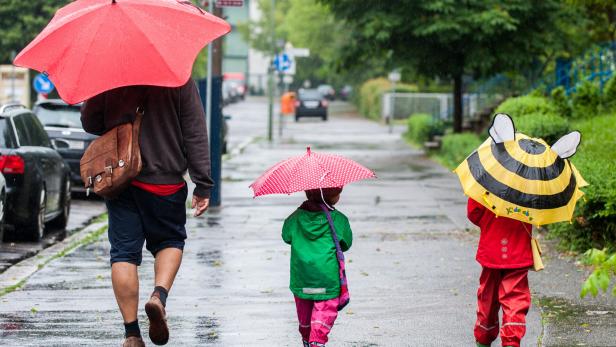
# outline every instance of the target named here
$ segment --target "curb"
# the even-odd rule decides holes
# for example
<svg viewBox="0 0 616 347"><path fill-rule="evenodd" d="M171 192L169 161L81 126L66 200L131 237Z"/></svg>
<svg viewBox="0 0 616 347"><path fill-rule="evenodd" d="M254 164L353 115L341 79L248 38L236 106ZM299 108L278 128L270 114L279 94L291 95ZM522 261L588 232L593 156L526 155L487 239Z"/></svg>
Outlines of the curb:
<svg viewBox="0 0 616 347"><path fill-rule="evenodd" d="M244 152L245 149L252 144L261 140L261 136L252 136L247 139L239 144L235 147L231 149L231 151L227 154L223 155L223 161L225 161L229 160L238 155L239 155Z"/></svg>
<svg viewBox="0 0 616 347"><path fill-rule="evenodd" d="M96 222L89 225L80 231L60 242L41 251L33 256L13 265L0 275L0 297L16 290L23 286L28 278L45 267L48 263L69 253L77 249L82 246L96 241L107 228L107 221L103 222Z"/></svg>

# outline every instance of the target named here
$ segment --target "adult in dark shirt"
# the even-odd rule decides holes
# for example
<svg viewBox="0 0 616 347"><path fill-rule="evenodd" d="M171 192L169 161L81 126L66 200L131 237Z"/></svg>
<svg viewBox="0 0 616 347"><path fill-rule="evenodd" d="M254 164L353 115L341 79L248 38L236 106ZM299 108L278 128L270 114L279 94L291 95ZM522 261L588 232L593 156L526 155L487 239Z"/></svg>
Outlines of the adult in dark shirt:
<svg viewBox="0 0 616 347"><path fill-rule="evenodd" d="M190 79L185 85L175 88L144 86L132 86L115 89L96 96L86 101L82 107L82 125L87 132L100 135L116 126L133 120L137 107L142 106L145 112L142 123L140 141L143 168L133 184L120 194L117 198L106 200L109 216L109 234L113 289L124 321L125 331L124 347L144 347L137 319L139 291L137 267L141 264L143 243L155 258L155 289L145 307L150 323L149 337L157 345L166 344L170 336L166 320L166 299L181 263L186 233L185 229L187 190L184 175L187 170L195 186L192 201L195 216L200 216L208 207L211 186L209 150L204 113L195 83Z"/></svg>

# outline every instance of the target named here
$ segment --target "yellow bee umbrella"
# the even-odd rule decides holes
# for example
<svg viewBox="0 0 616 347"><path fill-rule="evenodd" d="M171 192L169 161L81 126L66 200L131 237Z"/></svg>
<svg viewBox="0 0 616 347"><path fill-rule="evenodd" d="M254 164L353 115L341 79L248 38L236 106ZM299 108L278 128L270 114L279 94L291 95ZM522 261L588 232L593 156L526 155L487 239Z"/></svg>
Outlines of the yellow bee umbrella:
<svg viewBox="0 0 616 347"><path fill-rule="evenodd" d="M579 188L588 185L574 166L568 159L575 153L581 139L580 132L573 132L564 136L551 146L541 139L532 138L520 133L516 133L512 119L506 114L497 114L494 119L490 132L490 137L460 165L455 171L459 178L466 195L493 211L496 215L510 218L537 225L542 225L571 220L577 202L584 194Z"/></svg>

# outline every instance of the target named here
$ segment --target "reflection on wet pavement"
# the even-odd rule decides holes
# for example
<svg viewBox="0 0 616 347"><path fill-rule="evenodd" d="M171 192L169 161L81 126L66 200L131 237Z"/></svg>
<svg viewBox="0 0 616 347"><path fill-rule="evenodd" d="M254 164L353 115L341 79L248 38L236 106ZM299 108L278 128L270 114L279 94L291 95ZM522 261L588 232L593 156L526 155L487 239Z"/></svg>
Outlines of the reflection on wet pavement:
<svg viewBox="0 0 616 347"><path fill-rule="evenodd" d="M352 158L375 170L380 179L354 183L345 188L338 207L349 217L354 233L353 247L347 254L351 305L341 312L330 337L332 346L468 346L473 344L474 302L479 268L474 261L474 237L461 231L466 227L465 202L453 174L424 158L421 152L406 146L400 138L400 130L388 135L387 128L366 120L352 117L338 117L334 114L327 123L313 122L287 123L283 143L256 143L224 164L223 207L209 212L205 218L187 218L188 235L182 267L167 302L171 333L170 346L301 346L292 296L288 288L290 248L280 238L282 222L304 200L301 194L253 198L248 185L267 168L280 160L305 152L305 146L312 145L314 151L325 150ZM110 287L107 239L103 239L52 263L30 279L23 289L0 298L0 323L3 328L2 344L8 346L118 346L123 333L122 322ZM234 112L234 121L245 116L253 122L240 128L255 132L254 124L266 124L266 104L256 103L249 107L243 105ZM144 260L140 270L140 302L144 303L153 288L152 257L144 251ZM529 316L529 341L537 335L538 315ZM147 331L147 321L140 310L141 331Z"/></svg>

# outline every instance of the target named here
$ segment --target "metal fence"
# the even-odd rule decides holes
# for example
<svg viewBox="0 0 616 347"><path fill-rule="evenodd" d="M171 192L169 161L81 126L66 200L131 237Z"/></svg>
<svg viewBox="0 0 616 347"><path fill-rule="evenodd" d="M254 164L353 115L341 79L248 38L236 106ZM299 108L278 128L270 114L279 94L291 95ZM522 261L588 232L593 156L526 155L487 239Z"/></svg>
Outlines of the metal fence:
<svg viewBox="0 0 616 347"><path fill-rule="evenodd" d="M411 114L424 113L443 120L449 120L453 119L454 108L453 101L453 95L449 93L384 93L382 101L382 110L381 114L384 119L407 119ZM472 119L476 117L477 112L493 104L496 99L501 96L497 94L479 93L468 93L463 95L463 114L465 119Z"/></svg>

